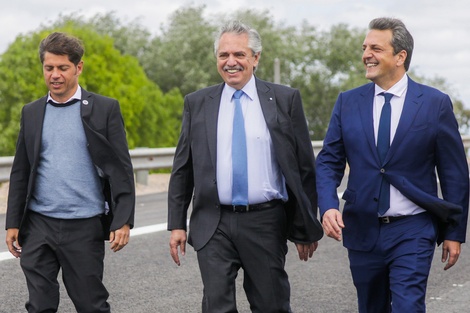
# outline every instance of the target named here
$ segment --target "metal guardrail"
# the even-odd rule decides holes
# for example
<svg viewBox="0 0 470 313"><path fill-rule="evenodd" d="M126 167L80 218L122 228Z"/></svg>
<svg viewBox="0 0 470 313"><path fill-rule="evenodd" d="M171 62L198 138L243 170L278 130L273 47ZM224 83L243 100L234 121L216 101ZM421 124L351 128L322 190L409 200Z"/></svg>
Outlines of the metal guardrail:
<svg viewBox="0 0 470 313"><path fill-rule="evenodd" d="M9 156L5 157L0 157L0 183L6 182L9 181L10 172L14 157L12 156Z"/></svg>
<svg viewBox="0 0 470 313"><path fill-rule="evenodd" d="M129 151L136 176L136 181L139 183L146 184L149 170L156 169L168 169L172 167L174 155L176 148L172 147L170 148L138 148ZM8 156L6 157L0 157L0 183L9 181L10 172L14 156ZM322 148L323 142L321 141L312 141L312 146L316 156ZM470 135L462 136L464 147L468 150L470 147Z"/></svg>

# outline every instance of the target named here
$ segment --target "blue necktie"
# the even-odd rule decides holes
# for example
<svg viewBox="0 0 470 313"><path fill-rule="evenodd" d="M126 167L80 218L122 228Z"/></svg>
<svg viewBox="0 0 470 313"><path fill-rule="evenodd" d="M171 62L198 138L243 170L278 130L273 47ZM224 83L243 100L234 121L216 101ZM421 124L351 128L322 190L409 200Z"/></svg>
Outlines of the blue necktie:
<svg viewBox="0 0 470 313"><path fill-rule="evenodd" d="M394 94L386 93L382 93L379 95L383 95L385 99L380 118L377 141L377 149L382 165L383 165L385 158L390 146L390 136L391 114L391 106L390 101ZM390 184L384 179L382 179L380 193L379 198L378 211L381 216L389 209L390 205Z"/></svg>
<svg viewBox="0 0 470 313"><path fill-rule="evenodd" d="M232 177L233 181L232 188L232 205L248 205L248 185L247 162L247 152L244 119L240 101L240 97L244 94L242 90L237 90L234 94L235 106L233 124L232 147Z"/></svg>

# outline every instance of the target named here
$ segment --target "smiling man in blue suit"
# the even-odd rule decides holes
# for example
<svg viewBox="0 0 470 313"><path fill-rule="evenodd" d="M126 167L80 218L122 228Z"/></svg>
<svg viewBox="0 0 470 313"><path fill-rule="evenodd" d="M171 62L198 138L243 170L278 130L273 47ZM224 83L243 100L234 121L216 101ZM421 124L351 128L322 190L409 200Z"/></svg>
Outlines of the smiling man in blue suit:
<svg viewBox="0 0 470 313"><path fill-rule="evenodd" d="M341 93L335 104L323 148L317 159L317 189L324 233L337 240L342 238L348 253L353 281L357 289L359 312L425 312L425 297L427 281L436 244L442 243L442 262L448 262L443 269L448 270L457 262L460 252L460 246L465 240L468 211L469 177L467 161L450 98L436 89L416 83L406 73L409 67L413 48L413 38L401 21L393 18L380 18L370 21L369 30L363 44L363 61L366 71L366 76L372 83ZM339 211L338 187L344 174L347 163L349 167L349 178L347 188L342 197L345 201L343 212ZM439 198L436 172L439 177L443 198Z"/></svg>

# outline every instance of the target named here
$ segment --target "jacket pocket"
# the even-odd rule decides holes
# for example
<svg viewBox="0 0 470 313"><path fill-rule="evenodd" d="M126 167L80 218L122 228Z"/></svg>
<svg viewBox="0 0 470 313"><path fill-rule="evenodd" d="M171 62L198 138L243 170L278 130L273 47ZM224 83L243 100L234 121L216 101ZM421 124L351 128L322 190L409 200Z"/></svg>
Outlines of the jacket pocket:
<svg viewBox="0 0 470 313"><path fill-rule="evenodd" d="M349 190L351 189L346 189L343 194L342 197L342 199L346 201L346 202L355 203L356 197L356 192Z"/></svg>

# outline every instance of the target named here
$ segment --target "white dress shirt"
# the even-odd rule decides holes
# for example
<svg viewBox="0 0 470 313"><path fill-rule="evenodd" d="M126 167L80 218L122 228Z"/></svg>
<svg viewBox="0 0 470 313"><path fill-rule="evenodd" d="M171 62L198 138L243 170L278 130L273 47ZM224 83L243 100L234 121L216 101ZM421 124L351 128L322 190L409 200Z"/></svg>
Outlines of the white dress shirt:
<svg viewBox="0 0 470 313"><path fill-rule="evenodd" d="M385 97L379 94L385 92L395 95L391 99L390 103L391 105L391 120L390 139L392 143L397 129L402 112L405 100L408 84L408 76L405 74L402 79L388 90L384 90L376 84L375 87L375 93L373 111L374 127L375 141L377 145L378 128L379 124L381 111L385 101ZM384 216L390 216L413 215L426 211L418 206L407 198L393 186L390 186L390 209L385 212Z"/></svg>
<svg viewBox="0 0 470 313"><path fill-rule="evenodd" d="M240 99L245 122L247 149L248 171L248 200L249 204L254 204L261 203L275 199L280 199L287 200L287 193L285 181L273 150L271 137L264 118L257 92L255 79L253 75L250 81L241 89L245 92ZM217 134L217 184L220 202L229 205L232 203L232 143L233 121L235 103L232 97L236 90L226 84L222 93L218 117Z"/></svg>
<svg viewBox="0 0 470 313"><path fill-rule="evenodd" d="M71 100L74 99L81 100L82 90L79 84L77 87L77 89L72 97L70 97L67 101L63 102L66 103ZM53 99L52 99L50 91L48 93L47 99L47 103L50 100L55 103L59 103L59 102Z"/></svg>

